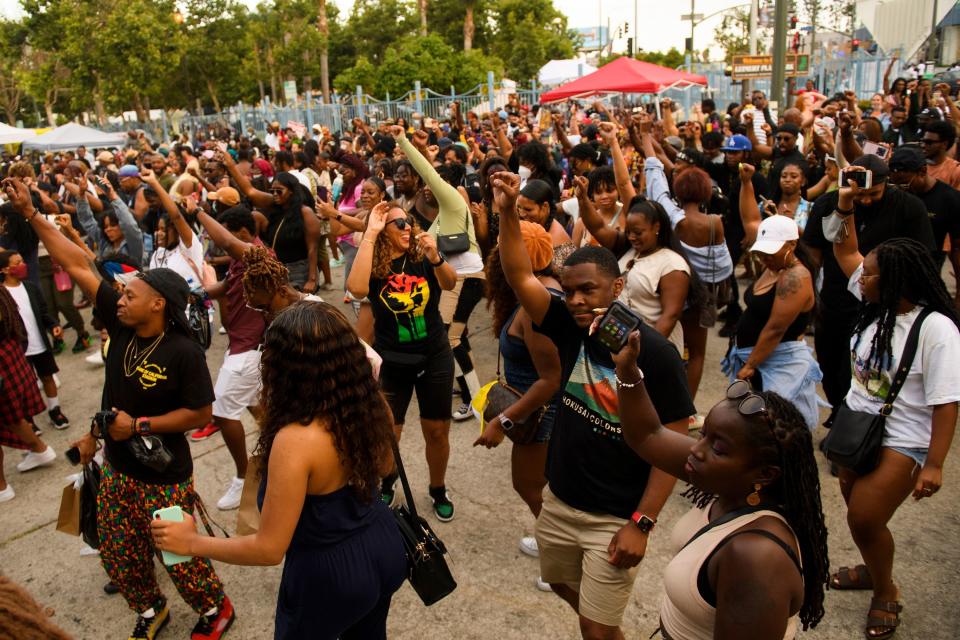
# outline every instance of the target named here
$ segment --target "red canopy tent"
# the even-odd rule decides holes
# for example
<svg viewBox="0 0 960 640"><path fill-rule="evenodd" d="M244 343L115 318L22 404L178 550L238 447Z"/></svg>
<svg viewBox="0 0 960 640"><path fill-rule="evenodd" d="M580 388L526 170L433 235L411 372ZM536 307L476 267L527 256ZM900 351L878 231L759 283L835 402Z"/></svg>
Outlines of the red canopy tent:
<svg viewBox="0 0 960 640"><path fill-rule="evenodd" d="M542 104L572 98L577 98L609 93L657 94L670 89L696 86L707 87L707 80L705 76L675 70L627 57L621 57L609 63L592 73L560 86L541 95L540 100Z"/></svg>

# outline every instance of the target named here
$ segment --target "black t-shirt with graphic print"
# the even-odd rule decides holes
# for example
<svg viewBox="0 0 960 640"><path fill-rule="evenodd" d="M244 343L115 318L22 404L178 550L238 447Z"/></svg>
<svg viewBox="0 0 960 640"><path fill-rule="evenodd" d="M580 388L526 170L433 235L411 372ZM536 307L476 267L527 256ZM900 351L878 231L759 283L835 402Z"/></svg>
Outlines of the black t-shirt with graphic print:
<svg viewBox="0 0 960 640"><path fill-rule="evenodd" d="M617 389L614 373L615 367L609 351L577 326L560 297L553 295L549 310L541 325L533 327L557 344L562 367L562 398L549 444L546 474L551 491L567 504L582 511L606 514L628 519L636 509L644 493L651 467L630 448L623 439L619 416ZM641 349L637 363L645 375L645 387L663 425L694 415L696 411L688 389L684 367L675 347L651 327L641 322Z"/></svg>
<svg viewBox="0 0 960 640"><path fill-rule="evenodd" d="M441 288L432 268L425 258L418 263L405 256L392 261L391 272L386 278L370 277L368 297L374 317L375 340L373 347L387 362L408 363L413 358L419 359L446 350L448 343L446 332L439 310Z"/></svg>
<svg viewBox="0 0 960 640"><path fill-rule="evenodd" d="M131 376L126 375L124 358L131 341L135 341L134 347L142 351L154 340L138 338L133 330L118 321L116 311L120 294L101 282L96 298L96 309L110 335L110 345L106 360L102 407L105 411L114 407L134 417L155 417L183 408L195 410L212 404L215 396L211 379L202 348L192 339L178 332L168 331L154 349L137 365ZM189 445L183 433L155 434L172 454L173 460L164 472L159 473L144 466L134 458L127 441L117 442L105 437L107 461L118 471L147 484L176 484L189 480L193 467Z"/></svg>

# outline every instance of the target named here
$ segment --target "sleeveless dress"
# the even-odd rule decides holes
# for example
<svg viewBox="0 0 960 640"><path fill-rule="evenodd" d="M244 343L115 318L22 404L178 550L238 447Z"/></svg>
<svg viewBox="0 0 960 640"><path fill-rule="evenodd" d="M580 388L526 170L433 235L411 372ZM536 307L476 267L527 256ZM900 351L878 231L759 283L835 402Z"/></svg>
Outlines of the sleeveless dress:
<svg viewBox="0 0 960 640"><path fill-rule="evenodd" d="M706 579L706 567L713 553L737 530L765 516L775 517L786 524L786 520L777 512L764 509L741 515L712 528L692 541L689 540L708 523L711 504L703 508L693 508L678 521L671 534L671 545L677 552L664 571L664 597L660 611L661 625L667 636L675 640L713 640L716 615L715 595L703 593L709 589L709 583ZM784 640L793 640L799 627L799 613L788 619ZM766 534L785 549L800 569L800 561L793 553L792 549L777 537L764 531L762 535ZM713 605L705 599L703 595L712 595L714 600ZM751 535L760 530L750 528Z"/></svg>

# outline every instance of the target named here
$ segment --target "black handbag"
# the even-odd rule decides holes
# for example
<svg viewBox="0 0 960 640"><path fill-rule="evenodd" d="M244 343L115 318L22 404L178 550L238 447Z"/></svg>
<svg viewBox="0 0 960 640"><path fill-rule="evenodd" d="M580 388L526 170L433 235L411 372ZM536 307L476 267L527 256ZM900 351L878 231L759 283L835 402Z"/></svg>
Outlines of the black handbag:
<svg viewBox="0 0 960 640"><path fill-rule="evenodd" d="M494 419L519 400L524 394L506 383L501 376L501 354L498 348L497 381L488 391L483 412L483 419L485 424ZM513 443L523 445L532 443L535 437L547 407L543 406L522 421L513 421L513 428L503 432Z"/></svg>
<svg viewBox="0 0 960 640"><path fill-rule="evenodd" d="M134 458L142 465L158 473L165 471L172 461L172 455L159 437L152 435L133 435L130 439L118 444L126 444ZM100 411L94 417L91 432L96 438L109 438L109 427L116 418L116 412L110 411Z"/></svg>
<svg viewBox="0 0 960 640"><path fill-rule="evenodd" d="M884 402L877 414L853 410L847 406L846 402L840 407L823 444L825 455L833 462L862 476L871 472L876 466L878 462L885 430L885 419L892 413L895 401L906 379L915 356L918 345L920 331L924 320L932 311L928 308L924 308L915 320L905 342L899 365Z"/></svg>
<svg viewBox="0 0 960 640"><path fill-rule="evenodd" d="M80 518L79 523L80 533L84 542L92 548L98 549L100 545L97 516L97 500L101 475L100 467L95 460L83 466L83 481L81 485L79 498L80 502Z"/></svg>
<svg viewBox="0 0 960 640"><path fill-rule="evenodd" d="M398 473L404 493L406 505L398 505L392 509L404 546L408 563L408 580L425 605L429 606L445 597L455 590L457 585L444 558L446 547L423 518L418 515L402 462L396 438L391 435L391 441Z"/></svg>
<svg viewBox="0 0 960 640"><path fill-rule="evenodd" d="M470 212L468 207L465 213L465 224L464 231L459 233L444 235L438 235L437 240L437 249L446 257L464 253L470 249L469 225L469 220Z"/></svg>

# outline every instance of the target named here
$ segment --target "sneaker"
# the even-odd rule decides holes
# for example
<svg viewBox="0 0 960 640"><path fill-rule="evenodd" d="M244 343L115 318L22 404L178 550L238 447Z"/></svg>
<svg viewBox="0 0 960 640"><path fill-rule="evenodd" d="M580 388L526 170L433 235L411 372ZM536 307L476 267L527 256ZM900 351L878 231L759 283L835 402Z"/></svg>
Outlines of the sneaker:
<svg viewBox="0 0 960 640"><path fill-rule="evenodd" d="M61 408L58 406L48 411L48 415L54 428L60 430L67 429L70 425L69 421L65 415L62 412Z"/></svg>
<svg viewBox="0 0 960 640"><path fill-rule="evenodd" d="M99 349L85 357L85 362L90 364L99 366L103 366L105 363L101 350Z"/></svg>
<svg viewBox="0 0 960 640"><path fill-rule="evenodd" d="M467 403L462 403L456 411L452 415L453 420L459 422L468 420L474 417L474 409Z"/></svg>
<svg viewBox="0 0 960 640"><path fill-rule="evenodd" d="M220 327L218 330L218 334L221 335L226 335L227 333L227 331L225 327L221 326Z"/></svg>
<svg viewBox="0 0 960 640"><path fill-rule="evenodd" d="M72 353L79 353L84 352L91 347L92 343L92 338L87 334L78 337L78 339L72 348Z"/></svg>
<svg viewBox="0 0 960 640"><path fill-rule="evenodd" d="M240 506L241 496L244 485L244 478L233 478L225 493L217 503L217 508L223 511L236 509Z"/></svg>
<svg viewBox="0 0 960 640"><path fill-rule="evenodd" d="M191 634L191 640L217 640L223 637L231 625L235 618L235 613L231 601L225 596L223 602L218 611L212 614L206 614L202 615L194 627Z"/></svg>
<svg viewBox="0 0 960 640"><path fill-rule="evenodd" d="M169 620L169 608L166 602L164 601L160 610L152 615L148 617L141 615L138 616L135 628L129 637L129 640L153 640L166 625Z"/></svg>
<svg viewBox="0 0 960 640"><path fill-rule="evenodd" d="M330 261L330 267L333 268L337 268L342 266L345 264L345 260L343 256L340 256L342 257Z"/></svg>
<svg viewBox="0 0 960 640"><path fill-rule="evenodd" d="M84 543L80 549L79 554L82 557L95 556L99 556L99 550L95 549Z"/></svg>
<svg viewBox="0 0 960 640"><path fill-rule="evenodd" d="M429 487L429 494L433 504L433 511L438 520L442 522L449 522L453 520L455 511L454 506L450 499L445 487Z"/></svg>
<svg viewBox="0 0 960 640"><path fill-rule="evenodd" d="M208 438L220 431L220 428L216 426L213 422L209 422L208 424L192 433L189 439L194 442L198 442Z"/></svg>
<svg viewBox="0 0 960 640"><path fill-rule="evenodd" d="M392 475L383 479L381 483L381 499L388 507L392 507L394 503L396 494L395 487L398 476Z"/></svg>
<svg viewBox="0 0 960 640"><path fill-rule="evenodd" d="M519 550L526 555L535 558L539 558L539 553L538 544L535 537L530 536L521 538L519 545Z"/></svg>
<svg viewBox="0 0 960 640"><path fill-rule="evenodd" d="M61 338L54 338L52 346L52 352L54 355L58 355L62 353L65 347L65 341Z"/></svg>
<svg viewBox="0 0 960 640"><path fill-rule="evenodd" d="M536 587L539 591L546 592L552 592L552 589L549 583L544 582L541 577L538 576L536 580Z"/></svg>
<svg viewBox="0 0 960 640"><path fill-rule="evenodd" d="M17 466L18 471L23 472L29 471L33 469L51 464L56 458L56 454L54 450L51 446L47 445L46 449L40 453L29 452Z"/></svg>
<svg viewBox="0 0 960 640"><path fill-rule="evenodd" d="M10 484L8 483L6 488L0 492L0 503L12 500L16 496L15 492Z"/></svg>

